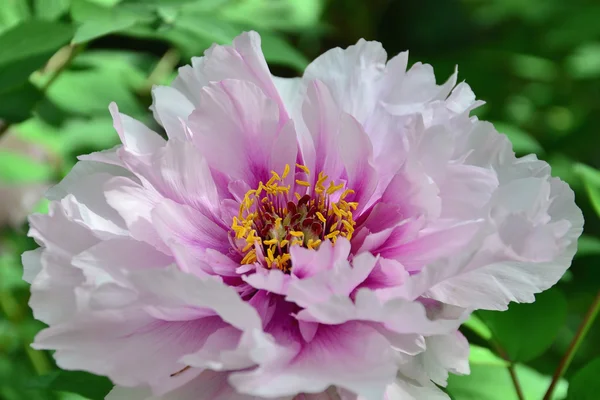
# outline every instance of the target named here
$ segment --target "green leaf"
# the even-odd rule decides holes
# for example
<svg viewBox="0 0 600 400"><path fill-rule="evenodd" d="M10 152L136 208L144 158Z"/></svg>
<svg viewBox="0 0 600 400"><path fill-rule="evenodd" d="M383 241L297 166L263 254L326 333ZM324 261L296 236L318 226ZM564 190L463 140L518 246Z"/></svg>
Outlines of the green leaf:
<svg viewBox="0 0 600 400"><path fill-rule="evenodd" d="M0 8L0 33L16 25L20 22L29 19L31 16L31 11L27 1L25 0L3 0L2 5Z"/></svg>
<svg viewBox="0 0 600 400"><path fill-rule="evenodd" d="M103 149L110 148L119 143L118 136L113 126L113 122L109 115L106 117L100 117L89 120L74 119L68 122L62 129L60 138L62 143L62 151L66 153L73 153L80 152L77 150L93 151L97 149Z"/></svg>
<svg viewBox="0 0 600 400"><path fill-rule="evenodd" d="M539 142L527 133L518 127L517 126L503 123L495 122L494 125L498 131L506 135L512 143L515 152L523 154L536 153L538 154L543 153L543 149Z"/></svg>
<svg viewBox="0 0 600 400"><path fill-rule="evenodd" d="M80 371L57 371L50 374L38 377L31 381L29 387L54 391L75 393L83 396L91 400L103 400L105 396L109 393L113 386L109 379Z"/></svg>
<svg viewBox="0 0 600 400"><path fill-rule="evenodd" d="M588 166L582 164L578 164L575 168L576 172L581 176L583 180L591 203L597 215L600 216L600 171Z"/></svg>
<svg viewBox="0 0 600 400"><path fill-rule="evenodd" d="M51 178L53 172L51 168L48 164L37 162L31 158L21 154L5 151L0 151L0 182L14 184L18 183L20 184L44 181Z"/></svg>
<svg viewBox="0 0 600 400"><path fill-rule="evenodd" d="M504 312L492 311L482 311L478 314L491 330L494 338L502 348L507 352L508 358L514 362L531 360L539 356L550 347L560 329L565 323L567 312L567 303L562 293L555 289L551 289L536 296L536 302L529 304L522 304L514 303L509 306L509 310Z"/></svg>
<svg viewBox="0 0 600 400"><path fill-rule="evenodd" d="M501 358L496 355L490 350L486 348L474 345L470 345L469 361L470 365L490 365L495 366L506 367L510 364L507 361Z"/></svg>
<svg viewBox="0 0 600 400"><path fill-rule="evenodd" d="M236 36L240 33L240 29L236 26L232 24L217 18L213 15L196 13L187 13L180 16L175 22L175 26L208 41L223 44L230 44Z"/></svg>
<svg viewBox="0 0 600 400"><path fill-rule="evenodd" d="M4 32L0 36L0 65L4 65L26 59L41 54L47 54L51 55L64 45L68 43L72 36L72 30L70 26L61 23L39 20L30 20L19 24Z"/></svg>
<svg viewBox="0 0 600 400"><path fill-rule="evenodd" d="M492 338L492 334L491 330L487 327L483 321L474 314L472 314L469 318L463 325L470 329L474 332L478 334L479 336L485 340L489 340Z"/></svg>
<svg viewBox="0 0 600 400"><path fill-rule="evenodd" d="M558 75L558 71L556 65L550 60L532 55L517 54L513 56L511 60L512 62L513 72L518 76L524 79L545 81L550 82L554 81Z"/></svg>
<svg viewBox="0 0 600 400"><path fill-rule="evenodd" d="M568 392L567 400L597 400L600 392L600 358L596 358L590 362L576 373L571 379L571 380Z"/></svg>
<svg viewBox="0 0 600 400"><path fill-rule="evenodd" d="M321 0L293 0L281 1L259 0L246 0L242 1L230 2L227 7L223 7L220 13L224 19L237 23L248 24L256 28L263 29L274 29L286 31L296 31L315 26L318 22L324 7L324 2Z"/></svg>
<svg viewBox="0 0 600 400"><path fill-rule="evenodd" d="M580 79L592 79L600 77L600 43L596 42L591 43L587 43L577 48L573 54L566 60L566 67L569 73L573 78Z"/></svg>
<svg viewBox="0 0 600 400"><path fill-rule="evenodd" d="M471 366L471 374L466 376L450 375L447 390L452 396L454 400L518 400L508 369L500 366L492 365L483 365L475 364ZM542 375L533 369L523 365L516 365L515 370L524 393L524 399L541 399L546 391L551 379L550 377ZM557 400L564 398L568 385L566 381L560 380L552 398Z"/></svg>
<svg viewBox="0 0 600 400"><path fill-rule="evenodd" d="M122 112L131 115L145 115L145 110L138 102L130 87L126 83L125 78L114 71L99 69L78 71L64 71L48 90L47 95L54 104L63 109L79 115L107 115L110 102L115 101Z"/></svg>
<svg viewBox="0 0 600 400"><path fill-rule="evenodd" d="M6 91L0 91L0 119L10 123L17 123L26 120L31 116L31 112L37 103L41 100L43 96L40 90L28 82L18 87L12 88Z"/></svg>
<svg viewBox="0 0 600 400"><path fill-rule="evenodd" d="M31 20L15 26L0 35L0 83L0 91L5 91L20 85L27 81L31 74L43 66L56 51L69 42L73 33L70 27L59 23L39 20Z"/></svg>
<svg viewBox="0 0 600 400"><path fill-rule="evenodd" d="M72 18L76 21L81 22L72 41L73 44L83 43L110 34L123 31L131 27L137 23L148 18L148 14L140 13L128 8L118 7L113 8L100 6L85 0L75 0L71 10Z"/></svg>
<svg viewBox="0 0 600 400"><path fill-rule="evenodd" d="M99 37L124 30L134 25L137 21L137 17L132 15L115 14L114 16L106 17L88 21L84 23L78 28L72 41L73 44L78 44L90 41Z"/></svg>
<svg viewBox="0 0 600 400"><path fill-rule="evenodd" d="M59 18L66 13L69 9L70 4L72 0L35 0L35 14L38 18L42 19L51 20L55 20Z"/></svg>
<svg viewBox="0 0 600 400"><path fill-rule="evenodd" d="M261 33L262 49L265 57L267 61L272 63L294 67L299 71L303 71L310 61L301 53L281 37L272 33L265 33Z"/></svg>
<svg viewBox="0 0 600 400"><path fill-rule="evenodd" d="M100 5L95 3L90 0L73 0L73 5L71 9L71 18L80 24L71 43L75 44L87 42L97 38L111 34L125 31L139 23L145 22L148 23L155 21L156 17L149 8L139 5L124 6L111 4L112 5Z"/></svg>
<svg viewBox="0 0 600 400"><path fill-rule="evenodd" d="M578 240L578 249L576 255L576 257L595 255L600 255L600 238L583 234Z"/></svg>

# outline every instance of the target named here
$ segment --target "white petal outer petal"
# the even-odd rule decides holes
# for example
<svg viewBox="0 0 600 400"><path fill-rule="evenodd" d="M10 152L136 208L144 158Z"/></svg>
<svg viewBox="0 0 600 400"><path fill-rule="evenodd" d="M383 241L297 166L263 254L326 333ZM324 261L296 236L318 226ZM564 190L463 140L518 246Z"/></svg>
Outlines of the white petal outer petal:
<svg viewBox="0 0 600 400"><path fill-rule="evenodd" d="M170 98L178 98L177 103L185 104L184 109L189 106L182 101L181 96L185 98L196 107L202 105L202 100L198 95L203 87L207 86L211 82L217 82L229 79L242 80L256 85L267 96L275 101L279 106L280 123L284 124L289 118L284 104L276 88L261 49L261 39L258 33L252 31L243 33L234 39L233 46L214 45L206 51L204 57L192 58L192 67L186 66L179 70L180 76L173 82L172 89L181 93L180 94L166 93ZM156 92L152 108L156 114L159 110L164 92ZM172 115L181 115L181 110L170 110Z"/></svg>
<svg viewBox="0 0 600 400"><path fill-rule="evenodd" d="M416 356L418 364L422 367L424 372L432 381L441 386L446 386L449 372L456 374L465 375L470 373L469 363L468 359L469 355L469 343L461 333L457 331L444 335L437 335L426 337L426 351Z"/></svg>
<svg viewBox="0 0 600 400"><path fill-rule="evenodd" d="M353 323L336 326L321 326L312 342L304 345L297 355L285 354L278 360L269 364L261 364L256 370L245 372L238 372L231 375L230 383L240 392L269 398L294 394L302 392L313 393L324 392L331 384L342 387L362 395L367 400L378 400L382 398L386 387L394 378L397 369L389 342L372 328L358 323ZM362 345L356 346L359 341Z"/></svg>
<svg viewBox="0 0 600 400"><path fill-rule="evenodd" d="M118 106L114 102L108 107L113 118L114 127L120 137L125 149L135 154L146 154L152 152L165 145L165 140L159 135L145 126L140 122L124 114L119 113Z"/></svg>
<svg viewBox="0 0 600 400"><path fill-rule="evenodd" d="M228 383L227 379L229 374L225 372L217 372L206 370L193 380L179 388L160 396L154 396L149 388L145 387L128 388L124 387L115 387L104 400L263 400L264 398L237 393ZM292 396L274 398L271 400L292 400Z"/></svg>
<svg viewBox="0 0 600 400"><path fill-rule="evenodd" d="M166 86L155 86L152 90L152 97L153 101L152 108L156 121L164 127L169 139L174 139L185 140L186 136L185 131L180 120L186 121L193 110L194 106L186 96L175 88Z"/></svg>
<svg viewBox="0 0 600 400"><path fill-rule="evenodd" d="M303 79L306 83L318 79L327 85L337 104L341 106L342 110L352 115L360 122L364 122L375 106L379 89L378 83L384 70L387 55L380 43L364 41L362 38L357 44L346 49L336 48L329 50L317 58L306 68Z"/></svg>
<svg viewBox="0 0 600 400"><path fill-rule="evenodd" d="M42 269L42 263L41 258L43 250L42 248L36 248L38 249L27 251L22 254L22 263L24 268L23 275L22 279L28 283L32 283L34 279L39 273Z"/></svg>
<svg viewBox="0 0 600 400"><path fill-rule="evenodd" d="M225 322L243 331L250 329L259 329L262 325L260 318L255 309L242 300L234 289L214 279L201 279L182 272L175 268L151 271L131 275L131 279L134 285L142 289L147 296L148 304L160 306L175 306L188 305L193 307L213 309Z"/></svg>
<svg viewBox="0 0 600 400"><path fill-rule="evenodd" d="M565 183L556 178L551 178L548 164L533 157L516 158L510 150L510 146L489 124L476 121L468 123L472 126L462 142L455 142L469 155L464 159L467 163L497 172L498 185L487 205L487 225L465 251L463 256L434 262L429 265L419 274L412 276L403 289L411 299L423 294L446 303L468 308L504 310L511 301L532 302L535 294L547 289L555 284L571 264L583 226L582 213L575 204L573 192Z"/></svg>

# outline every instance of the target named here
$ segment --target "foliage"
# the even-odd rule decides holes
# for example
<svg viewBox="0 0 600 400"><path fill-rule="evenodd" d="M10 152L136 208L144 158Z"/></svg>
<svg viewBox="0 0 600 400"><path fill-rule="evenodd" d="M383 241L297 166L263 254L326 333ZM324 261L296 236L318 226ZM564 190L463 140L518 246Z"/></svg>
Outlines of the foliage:
<svg viewBox="0 0 600 400"><path fill-rule="evenodd" d="M329 47L350 45L361 37L381 41L391 55L410 48L411 59L432 62L441 81L459 64L461 76L487 104L476 111L479 117L495 122L499 131L507 135L519 155L533 153L552 164L553 174L569 182L586 217L586 231L571 270L553 289L537 296L535 304L512 304L507 312L479 312L461 328L471 343L471 376L451 376L447 392L456 400L505 400L518 399L509 368L516 374L525 400L541 400L600 285L600 160L596 137L600 119L600 6L589 0L566 2L559 0L460 0L409 2L342 0L3 0L0 10L0 190L20 190L30 185L46 185L63 177L75 163L76 155L112 147L118 142L107 109L109 101L117 101L121 111L152 124L148 111L151 86L170 82L177 67L202 54L213 42L228 43L243 30L254 29L262 34L264 52L275 74L289 76L299 75L310 59ZM21 278L20 253L36 246L26 235L26 224L8 227L0 217L0 400L63 400L102 399L111 386L107 380L84 373L58 371L49 354L31 349L28 345L43 325L33 319L27 306L28 286ZM596 321L578 347L572 363L554 390L554 399L597 399L598 388L600 324ZM36 210L44 212L43 202Z"/></svg>

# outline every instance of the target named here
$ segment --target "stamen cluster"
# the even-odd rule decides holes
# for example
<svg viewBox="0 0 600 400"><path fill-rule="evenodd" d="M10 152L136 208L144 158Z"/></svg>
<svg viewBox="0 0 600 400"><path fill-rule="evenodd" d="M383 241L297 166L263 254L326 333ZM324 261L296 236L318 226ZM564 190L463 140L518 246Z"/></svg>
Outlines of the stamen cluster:
<svg viewBox="0 0 600 400"><path fill-rule="evenodd" d="M358 203L346 201L346 197L355 192L345 187L344 183L336 184L320 171L315 182L311 184L310 170L304 165L296 164L296 176L304 179L294 179L295 192L290 196L291 185L283 185L290 172L290 166L286 165L282 174L271 170L271 177L266 183L260 182L257 189L248 190L241 203L238 216L234 216L231 228L236 242L243 257L241 263L246 264L261 262L267 269L276 268L288 273L291 271L291 257L289 251L292 246L302 246L309 249L318 249L323 240L331 240L334 245L338 237L352 238L355 224L352 211L357 209Z"/></svg>

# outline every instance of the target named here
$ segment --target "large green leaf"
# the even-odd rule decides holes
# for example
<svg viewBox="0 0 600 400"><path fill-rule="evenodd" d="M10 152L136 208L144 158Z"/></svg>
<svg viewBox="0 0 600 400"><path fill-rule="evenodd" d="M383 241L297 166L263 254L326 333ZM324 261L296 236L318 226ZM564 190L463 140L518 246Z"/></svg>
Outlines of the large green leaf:
<svg viewBox="0 0 600 400"><path fill-rule="evenodd" d="M2 5L0 8L0 33L16 25L20 22L29 19L31 16L31 11L28 2L25 0L3 0Z"/></svg>
<svg viewBox="0 0 600 400"><path fill-rule="evenodd" d="M576 165L576 172L581 176L584 181L590 201L592 204L597 215L600 216L600 171L588 166L582 164Z"/></svg>
<svg viewBox="0 0 600 400"><path fill-rule="evenodd" d="M0 80L0 91L4 91L24 83L28 78L30 74L42 67L55 52L64 45L68 43L72 36L72 31L71 27L60 23L40 20L30 20L21 23L0 34Z"/></svg>
<svg viewBox="0 0 600 400"><path fill-rule="evenodd" d="M496 355L489 349L482 347L474 345L470 345L469 359L469 363L471 366L476 365L488 365L495 366L506 367L510 364L507 361L501 358Z"/></svg>
<svg viewBox="0 0 600 400"><path fill-rule="evenodd" d="M596 358L581 369L571 378L567 399L568 400L596 400L600 395L600 358Z"/></svg>
<svg viewBox="0 0 600 400"><path fill-rule="evenodd" d="M300 52L280 36L272 33L261 32L262 50L267 61L272 63L289 66L293 67L300 71L304 70L310 61Z"/></svg>
<svg viewBox="0 0 600 400"><path fill-rule="evenodd" d="M113 386L109 379L80 371L57 371L44 376L38 377L30 382L30 387L59 392L69 392L81 395L91 400L103 400Z"/></svg>
<svg viewBox="0 0 600 400"><path fill-rule="evenodd" d="M37 18L49 20L56 20L68 11L71 1L72 0L35 0L34 4L35 6L35 14Z"/></svg>
<svg viewBox="0 0 600 400"><path fill-rule="evenodd" d="M578 249L576 255L576 257L595 255L600 255L600 238L593 236L583 234L578 240Z"/></svg>
<svg viewBox="0 0 600 400"><path fill-rule="evenodd" d="M28 82L20 86L4 91L0 91L0 120L10 123L15 123L23 121L29 118L33 109L43 96L41 91Z"/></svg>
<svg viewBox="0 0 600 400"><path fill-rule="evenodd" d="M47 92L48 97L59 107L72 113L83 115L107 115L110 102L115 101L122 112L132 115L140 115L145 114L145 110L138 102L132 90L127 84L125 78L116 71L104 69L93 69L80 71L65 71L54 83Z"/></svg>
<svg viewBox="0 0 600 400"><path fill-rule="evenodd" d="M448 391L452 396L454 400L518 400L508 369L504 367L496 365L471 364L471 374L466 376L449 375L448 384ZM523 365L516 365L515 370L524 394L524 398L534 400L542 398L551 380L550 377L542 375L533 369ZM562 399L566 393L568 385L566 381L561 380L557 386L552 399Z"/></svg>
<svg viewBox="0 0 600 400"><path fill-rule="evenodd" d="M515 362L531 360L539 356L550 347L558 332L565 322L567 311L567 303L562 293L555 289L551 289L536 296L536 302L529 304L521 304L515 303L511 304L508 311L501 312L493 311L483 311L478 314L491 330L496 341L506 352L510 360Z"/></svg>
<svg viewBox="0 0 600 400"><path fill-rule="evenodd" d="M148 21L153 19L152 15L143 8L135 7L103 7L86 0L75 0L71 12L72 18L80 24L71 43L77 44L87 42L100 37L110 34L123 31L142 21Z"/></svg>

